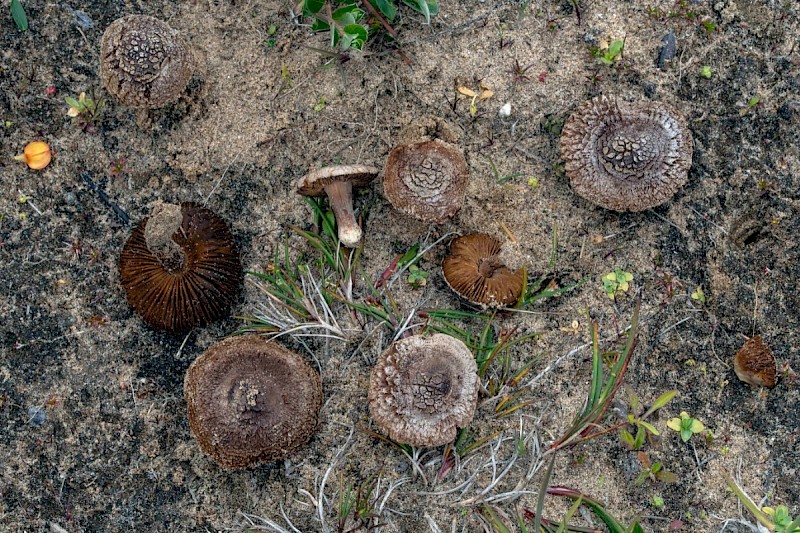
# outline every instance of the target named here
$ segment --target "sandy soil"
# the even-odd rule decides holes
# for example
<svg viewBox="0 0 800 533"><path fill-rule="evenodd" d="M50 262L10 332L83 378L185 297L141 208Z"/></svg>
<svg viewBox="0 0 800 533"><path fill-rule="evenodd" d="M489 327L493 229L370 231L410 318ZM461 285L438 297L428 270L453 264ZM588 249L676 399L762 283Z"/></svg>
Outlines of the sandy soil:
<svg viewBox="0 0 800 533"><path fill-rule="evenodd" d="M635 482L644 458L626 448L615 431L557 456L552 483L571 486L598 499L624 522L638 514L646 531L748 530L735 520L753 521L723 484L723 471L734 472L749 495L800 513L797 370L800 366L797 229L800 224L800 9L795 1L578 1L549 0L444 2L430 25L405 6L394 23L403 55L374 40L362 52L331 58L328 43L282 1L27 1L30 31L19 33L5 8L0 20L0 312L0 529L7 531L293 531L337 531L341 494L376 479L379 516L363 521L361 531L483 531L492 512L514 528L515 516L534 508L543 469L537 469L535 441L546 447L561 433L584 399L591 370L587 331L590 317L598 322L605 349L614 349L632 316L633 297L607 298L600 277L618 267L634 275L631 292L643 291L641 334L618 405L635 393L646 405L671 388L681 393L651 419L663 437L644 446L645 460L662 463L678 480ZM466 155L471 175L465 206L454 220L434 228L393 211L376 182L356 196L366 234L357 300L396 256L418 242L431 243L451 232L485 231L508 242L518 260L537 273L547 268L553 224L558 228L557 282L590 278L579 290L500 319L502 327L539 335L511 350L514 369L539 356L519 391L529 405L506 418L495 417L493 401L482 401L472 428L478 438L495 436L439 481L443 448L420 451L418 473L401 450L373 437L366 401L369 370L391 335L372 321L345 342L283 338L280 342L317 362L326 396L318 432L285 462L234 473L222 470L199 450L188 429L182 385L185 370L209 345L238 329L242 321L231 317L179 338L152 330L129 308L117 277L117 257L133 226L156 200L204 202L231 223L247 270L262 271L286 242L295 257L316 257L290 227L311 228L311 213L291 184L308 171L333 162L382 165L404 127L426 115L448 121ZM669 103L685 114L695 141L689 183L669 203L641 213L621 214L595 207L571 192L558 156L559 126L579 103L600 93L630 101L650 99ZM137 127L135 112L110 99L98 77L98 48L103 29L119 16L136 13L158 16L186 36L202 65L178 102L151 113L148 127ZM430 282L417 290L401 279L394 292L404 314L416 307L467 309L442 280L439 265L447 250L446 239L422 258ZM761 391L737 381L730 359L748 335L763 335L778 360L779 385ZM83 130L68 117L64 97L84 93L106 101L102 120ZM37 172L12 159L32 140L48 141L55 154L49 167ZM665 422L685 410L714 432L683 443ZM614 39L625 39L624 56L611 67L602 65L589 49ZM473 113L456 88L482 86L494 91ZM233 314L251 315L264 297L249 284ZM657 64L662 37L670 32L677 38L677 56L661 68ZM124 223L82 177L88 175L132 220ZM548 496L544 515L559 521L570 502ZM529 436L524 456L515 458L514 436ZM579 513L574 524L601 526L589 513ZM527 491L507 500L491 499L515 488ZM504 103L511 103L511 116L497 115ZM702 286L706 302L689 297ZM349 328L347 310L335 308ZM351 516L341 531L358 526ZM698 75L707 64L711 79Z"/></svg>

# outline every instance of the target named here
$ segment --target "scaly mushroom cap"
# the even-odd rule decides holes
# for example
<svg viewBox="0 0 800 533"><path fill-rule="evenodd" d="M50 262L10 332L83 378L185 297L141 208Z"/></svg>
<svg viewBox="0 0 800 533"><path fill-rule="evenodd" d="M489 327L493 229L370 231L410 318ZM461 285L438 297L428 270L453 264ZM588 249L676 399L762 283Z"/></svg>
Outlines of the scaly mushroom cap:
<svg viewBox="0 0 800 533"><path fill-rule="evenodd" d="M663 103L654 102L626 103L601 96L580 105L565 123L560 138L561 154L572 189L583 198L607 209L618 211L642 211L666 202L685 184L692 159L693 144L691 134L684 119L677 110Z"/></svg>
<svg viewBox="0 0 800 533"><path fill-rule="evenodd" d="M316 371L299 355L257 335L227 338L212 346L191 364L186 374L184 385L190 428L202 450L224 468L233 469L246 468L262 462L272 462L286 457L290 452L306 443L316 428L323 397L320 378Z"/></svg>
<svg viewBox="0 0 800 533"><path fill-rule="evenodd" d="M748 339L744 344L736 353L734 357L734 369L736 374L739 379L753 386L762 386L770 388L774 387L776 383L776 365L774 357L770 349L759 335Z"/></svg>
<svg viewBox="0 0 800 533"><path fill-rule="evenodd" d="M521 268L512 272L498 258L502 244L487 234L472 234L456 238L452 243L449 256L444 259L442 267L445 280L453 291L473 303L486 307L504 307L514 305L519 299L525 283L525 270Z"/></svg>
<svg viewBox="0 0 800 533"><path fill-rule="evenodd" d="M376 423L395 441L421 447L437 446L455 440L457 428L466 426L473 418L476 406L479 383L476 364L473 355L461 341L442 334L436 334L430 337L414 336L396 341L380 356L371 373L368 396L370 413Z"/></svg>
<svg viewBox="0 0 800 533"><path fill-rule="evenodd" d="M119 260L120 279L130 304L147 323L156 328L176 333L185 332L196 326L205 324L225 316L238 294L243 278L239 255L232 235L225 221L210 210L191 202L178 205L162 204L156 208L151 216L144 218L134 230L124 247Z"/></svg>
<svg viewBox="0 0 800 533"><path fill-rule="evenodd" d="M183 38L165 23L152 17L140 15L129 15L114 21L105 31L101 41L100 58L100 76L107 90L124 104L133 107L156 108L178 99L191 77L194 64L192 54Z"/></svg>
<svg viewBox="0 0 800 533"><path fill-rule="evenodd" d="M384 194L394 208L423 221L441 223L454 216L461 208L464 202L468 179L468 168L463 154L453 145L438 139L396 146L389 154L384 171Z"/></svg>

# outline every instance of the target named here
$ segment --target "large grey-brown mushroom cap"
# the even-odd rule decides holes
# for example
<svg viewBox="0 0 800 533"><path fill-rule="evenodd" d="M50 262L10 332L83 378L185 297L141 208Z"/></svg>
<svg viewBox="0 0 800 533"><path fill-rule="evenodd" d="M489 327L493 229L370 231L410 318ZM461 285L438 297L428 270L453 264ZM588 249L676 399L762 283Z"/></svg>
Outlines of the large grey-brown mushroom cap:
<svg viewBox="0 0 800 533"><path fill-rule="evenodd" d="M177 99L184 90L192 74L194 63L192 54L183 38L165 23L153 17L141 15L128 15L114 21L103 34L100 52L100 75L104 85L110 94L126 105L133 107L154 108L165 105Z"/></svg>
<svg viewBox="0 0 800 533"><path fill-rule="evenodd" d="M262 462L276 461L285 457L292 451L306 443L316 428L323 397L320 378L316 371L299 355L257 335L227 338L212 346L192 363L187 372L184 385L190 428L202 450L223 467L231 469L246 468Z"/></svg>
<svg viewBox="0 0 800 533"><path fill-rule="evenodd" d="M396 341L380 356L371 374L368 397L370 413L376 423L388 433L389 437L397 441L415 446L431 447L447 443L455 439L458 428L466 426L473 417L476 406L479 383L474 357L464 343L447 335L436 334L430 337L414 336Z"/></svg>
<svg viewBox="0 0 800 533"><path fill-rule="evenodd" d="M390 152L384 170L384 194L394 208L423 221L441 223L454 216L463 206L469 177L466 160L460 150L453 145L437 138L428 141L398 145Z"/></svg>
<svg viewBox="0 0 800 533"><path fill-rule="evenodd" d="M560 137L561 153L572 189L580 196L604 208L619 211L640 211L654 207L667 201L686 183L693 152L692 137L685 120L677 110L667 104L656 102L627 103L601 96L580 105L565 123Z"/></svg>

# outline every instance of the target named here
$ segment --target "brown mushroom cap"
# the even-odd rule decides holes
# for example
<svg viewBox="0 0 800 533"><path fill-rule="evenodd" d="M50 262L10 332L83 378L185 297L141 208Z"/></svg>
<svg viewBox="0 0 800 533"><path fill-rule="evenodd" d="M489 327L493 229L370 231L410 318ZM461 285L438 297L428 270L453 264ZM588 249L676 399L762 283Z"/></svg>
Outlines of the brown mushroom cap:
<svg viewBox="0 0 800 533"><path fill-rule="evenodd" d="M388 433L389 437L399 442L425 447L436 446L450 442L456 437L457 428L466 426L473 417L476 406L479 383L476 363L471 352L461 341L443 334L436 334L430 337L414 336L396 341L381 355L371 373L368 397L370 413L376 423Z"/></svg>
<svg viewBox="0 0 800 533"><path fill-rule="evenodd" d="M186 202L179 207L162 204L154 209L152 216L144 218L134 230L124 247L119 260L120 279L130 304L147 323L158 329L179 333L225 316L238 294L243 278L239 255L232 235L225 221L210 210L194 203Z"/></svg>
<svg viewBox="0 0 800 533"><path fill-rule="evenodd" d="M486 307L502 307L514 305L520 298L525 282L525 268L514 271L509 270L500 260L498 256L502 246L500 242L486 234L471 234L457 238L452 242L449 256L444 259L442 267L445 280L453 291L473 303Z"/></svg>
<svg viewBox="0 0 800 533"><path fill-rule="evenodd" d="M454 216L461 208L464 202L468 179L468 168L464 156L456 146L438 139L396 146L389 154L384 171L384 194L394 208L423 221L441 223Z"/></svg>
<svg viewBox="0 0 800 533"><path fill-rule="evenodd" d="M353 207L352 187L367 185L380 173L378 168L362 165L337 165L322 168L314 171L300 178L296 184L296 193L307 196L318 196L327 195L337 223L339 240L343 245L351 248L357 246L362 236L362 231L355 218Z"/></svg>
<svg viewBox="0 0 800 533"><path fill-rule="evenodd" d="M774 357L770 349L759 335L748 339L744 344L736 353L734 357L734 369L736 374L739 379L753 386L762 386L770 388L774 387L776 383L776 365Z"/></svg>
<svg viewBox="0 0 800 533"><path fill-rule="evenodd" d="M192 74L194 63L192 54L183 38L165 23L153 17L141 15L128 15L114 21L105 31L101 41L100 58L100 76L107 90L124 104L133 107L156 108L176 100L184 90Z"/></svg>
<svg viewBox="0 0 800 533"><path fill-rule="evenodd" d="M627 103L602 96L582 103L564 124L560 138L561 154L572 189L580 196L604 208L617 211L640 211L654 207L668 201L686 182L692 159L692 137L685 120L678 111L667 104L656 102Z"/></svg>
<svg viewBox="0 0 800 533"><path fill-rule="evenodd" d="M209 455L222 467L230 469L246 468L262 462L270 462L284 458L292 451L306 443L315 430L323 398L321 382L318 373L299 355L257 335L247 335L240 337L232 337L213 345L190 365L185 377L184 388L190 428L202 450Z"/></svg>

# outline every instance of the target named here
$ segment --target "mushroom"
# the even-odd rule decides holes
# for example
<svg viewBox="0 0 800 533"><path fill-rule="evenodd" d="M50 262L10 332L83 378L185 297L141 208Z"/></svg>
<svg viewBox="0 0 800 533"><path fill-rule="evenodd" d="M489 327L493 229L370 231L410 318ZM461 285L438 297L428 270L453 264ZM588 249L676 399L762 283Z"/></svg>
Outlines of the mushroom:
<svg viewBox="0 0 800 533"><path fill-rule="evenodd" d="M439 139L432 139L426 141L398 145L390 152L384 170L384 194L394 208L419 220L428 222L441 223L454 216L461 208L464 202L468 178L468 168L464 156L456 146Z"/></svg>
<svg viewBox="0 0 800 533"><path fill-rule="evenodd" d="M572 189L580 196L604 208L617 211L642 211L666 202L685 184L692 159L692 137L685 120L678 111L667 104L656 102L627 103L602 96L582 103L564 124L560 138L561 154Z"/></svg>
<svg viewBox="0 0 800 533"><path fill-rule="evenodd" d="M194 67L193 55L183 38L165 23L153 17L141 15L128 15L114 21L103 34L100 52L100 76L107 90L124 104L135 108L156 108L177 100L191 78Z"/></svg>
<svg viewBox="0 0 800 533"><path fill-rule="evenodd" d="M129 303L146 322L155 328L176 333L185 332L196 326L205 324L224 316L237 296L243 277L239 256L233 237L225 221L210 210L194 203L188 202L180 205L158 203L150 216L143 219L135 229L123 248L119 261L120 279Z"/></svg>
<svg viewBox="0 0 800 533"><path fill-rule="evenodd" d="M239 337L231 337L213 345L190 365L185 377L184 388L190 428L201 449L225 469L239 469L282 459L295 449L306 443L316 428L323 397L320 376L300 355L260 336L253 334Z"/></svg>
<svg viewBox="0 0 800 533"><path fill-rule="evenodd" d="M471 352L461 341L443 334L436 334L430 337L412 336L396 341L380 356L371 373L368 396L370 413L377 424L394 440L415 446L430 447L450 442L455 438L457 428L466 426L474 416L479 385L476 362Z"/></svg>
<svg viewBox="0 0 800 533"><path fill-rule="evenodd" d="M776 383L776 365L774 357L770 349L759 335L754 337L747 339L743 346L737 351L734 357L734 371L739 379L753 386L762 386L770 388L774 387Z"/></svg>
<svg viewBox="0 0 800 533"><path fill-rule="evenodd" d="M362 236L362 231L357 222L354 215L352 190L353 186L363 186L368 184L377 176L379 169L363 165L338 165L321 168L302 177L296 184L297 193L306 196L318 196L327 195L331 208L334 213L338 228L338 238L343 245L352 248L357 246Z"/></svg>
<svg viewBox="0 0 800 533"><path fill-rule="evenodd" d="M504 307L513 305L520 299L526 280L526 270L522 268L512 271L499 259L502 243L487 234L470 234L455 239L451 244L450 255L445 258L442 266L445 279L452 290L469 301L484 307Z"/></svg>

